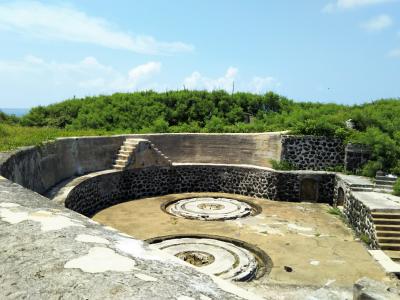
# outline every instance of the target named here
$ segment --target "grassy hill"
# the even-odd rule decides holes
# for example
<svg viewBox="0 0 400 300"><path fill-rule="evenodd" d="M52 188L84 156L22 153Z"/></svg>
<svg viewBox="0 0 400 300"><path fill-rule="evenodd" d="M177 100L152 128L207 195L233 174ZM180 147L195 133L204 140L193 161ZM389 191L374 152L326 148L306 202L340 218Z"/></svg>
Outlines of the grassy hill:
<svg viewBox="0 0 400 300"><path fill-rule="evenodd" d="M386 99L360 105L351 106L305 102L296 102L271 92L264 95L258 95L247 93L236 93L232 95L222 91L186 91L154 92L119 93L108 96L87 97L83 99L73 99L43 107L38 105L22 118L10 117L0 112L0 150L5 150L26 144L35 144L59 136L82 135L92 135L112 133L185 132L256 132L290 130L296 134L308 134L334 136L349 141L370 145L373 151L372 161L365 166L363 174L370 175L378 169L383 169L400 175L400 99ZM351 118L355 124L355 130L347 129L344 122Z"/></svg>

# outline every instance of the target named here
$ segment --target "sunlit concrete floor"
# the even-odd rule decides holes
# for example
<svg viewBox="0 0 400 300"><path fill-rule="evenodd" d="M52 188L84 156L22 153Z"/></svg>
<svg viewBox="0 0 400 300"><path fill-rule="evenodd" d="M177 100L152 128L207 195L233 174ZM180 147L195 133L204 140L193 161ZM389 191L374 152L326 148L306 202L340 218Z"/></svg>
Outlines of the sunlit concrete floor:
<svg viewBox="0 0 400 300"><path fill-rule="evenodd" d="M220 193L185 193L130 201L105 209L94 216L94 220L113 227L136 238L144 240L160 236L179 234L206 234L223 236L241 240L257 246L266 252L272 260L273 266L269 275L249 283L239 283L259 290L271 285L310 286L329 286L350 289L355 281L364 276L377 280L386 281L390 280L379 266L368 253L364 245L354 237L351 231L342 221L339 217L328 213L330 206L325 204L281 202ZM218 221L206 221L185 219L168 214L160 208L163 202L181 198L200 197L222 197L248 200L262 207L262 212L257 215L234 220ZM292 268L292 272L285 271L285 266Z"/></svg>

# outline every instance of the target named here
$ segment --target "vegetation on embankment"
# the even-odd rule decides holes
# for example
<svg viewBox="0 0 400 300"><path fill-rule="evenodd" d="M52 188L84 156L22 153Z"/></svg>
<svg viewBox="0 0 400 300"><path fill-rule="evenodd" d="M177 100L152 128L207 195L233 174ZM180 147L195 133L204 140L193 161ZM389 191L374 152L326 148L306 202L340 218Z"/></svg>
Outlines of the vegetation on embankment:
<svg viewBox="0 0 400 300"><path fill-rule="evenodd" d="M22 145L37 144L47 139L52 139L57 136L95 135L109 133L190 132L258 132L288 130L295 134L325 135L340 138L347 141L369 145L372 151L372 158L362 171L363 175L373 176L378 168L400 175L400 99L379 100L375 102L352 106L306 102L295 102L279 95L270 92L263 95L244 93L229 94L223 91L189 91L185 90L160 93L153 92L119 93L107 96L87 97L83 99L72 99L44 107L40 106L34 108L22 118L11 117L0 113L0 150L10 149ZM355 130L347 129L344 122L351 118L355 125Z"/></svg>
<svg viewBox="0 0 400 300"><path fill-rule="evenodd" d="M393 194L397 196L400 196L400 178L398 178L395 183L393 189Z"/></svg>
<svg viewBox="0 0 400 300"><path fill-rule="evenodd" d="M15 149L24 146L39 145L46 141L53 140L58 137L85 136L107 135L111 133L101 130L74 130L62 129L46 127L26 127L15 125L0 124L0 151L7 151Z"/></svg>

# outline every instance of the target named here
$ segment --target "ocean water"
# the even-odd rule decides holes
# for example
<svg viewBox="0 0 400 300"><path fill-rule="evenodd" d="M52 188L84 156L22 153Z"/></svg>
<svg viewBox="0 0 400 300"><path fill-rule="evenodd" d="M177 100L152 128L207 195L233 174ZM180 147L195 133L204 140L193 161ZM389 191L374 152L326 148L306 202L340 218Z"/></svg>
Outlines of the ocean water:
<svg viewBox="0 0 400 300"><path fill-rule="evenodd" d="M28 113L29 111L29 109L27 108L0 108L0 112L1 111L9 115L11 115L13 114L17 116L22 116Z"/></svg>

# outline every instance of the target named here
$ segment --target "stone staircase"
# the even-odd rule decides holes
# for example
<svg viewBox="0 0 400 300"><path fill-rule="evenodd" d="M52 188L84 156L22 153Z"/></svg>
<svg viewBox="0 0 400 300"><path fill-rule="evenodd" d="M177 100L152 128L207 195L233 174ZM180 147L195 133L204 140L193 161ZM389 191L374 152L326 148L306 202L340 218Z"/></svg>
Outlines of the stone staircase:
<svg viewBox="0 0 400 300"><path fill-rule="evenodd" d="M394 261L400 261L400 211L381 212L377 212L373 211L372 216L374 224L379 245L382 250Z"/></svg>
<svg viewBox="0 0 400 300"><path fill-rule="evenodd" d="M376 191L388 193L392 193L393 191L393 187L397 179L396 177L390 177L382 175L378 175L377 173L375 180L375 185L374 190Z"/></svg>
<svg viewBox="0 0 400 300"><path fill-rule="evenodd" d="M166 166L173 165L170 159L151 143L147 140L143 139L127 138L123 143L117 155L113 168L120 171L127 169L131 166L132 162L136 162L136 167L144 167L152 165Z"/></svg>
<svg viewBox="0 0 400 300"><path fill-rule="evenodd" d="M123 143L118 153L117 157L113 166L114 169L120 170L124 170L128 164L131 156L134 152L136 148L140 141L141 140L127 138Z"/></svg>

